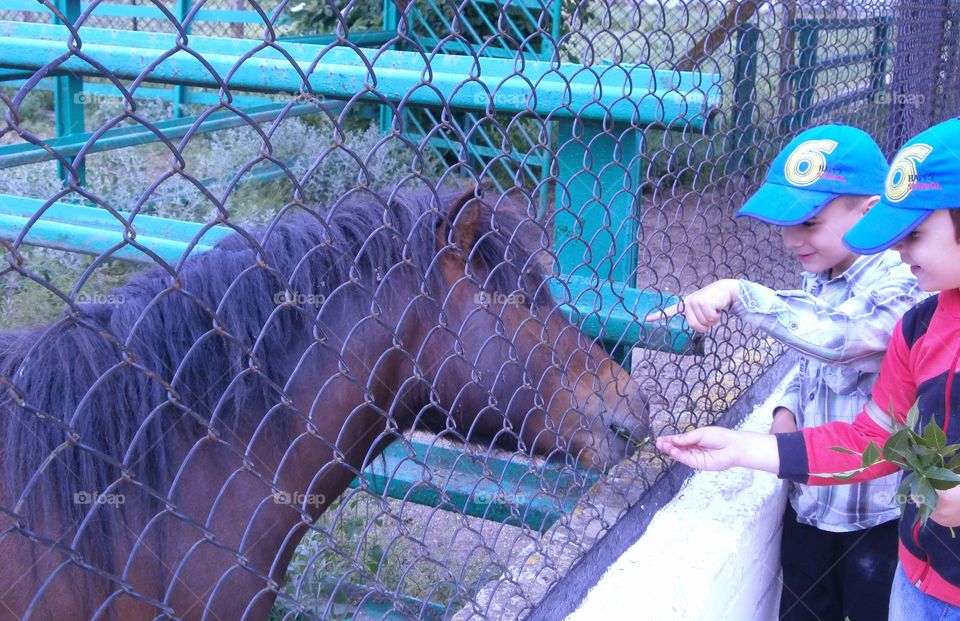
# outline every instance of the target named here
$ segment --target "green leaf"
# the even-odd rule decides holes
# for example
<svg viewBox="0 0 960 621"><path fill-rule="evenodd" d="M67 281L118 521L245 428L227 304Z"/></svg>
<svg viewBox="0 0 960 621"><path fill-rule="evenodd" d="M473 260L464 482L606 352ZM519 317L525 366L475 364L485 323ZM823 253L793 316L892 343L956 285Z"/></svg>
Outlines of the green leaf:
<svg viewBox="0 0 960 621"><path fill-rule="evenodd" d="M906 427L912 430L916 429L918 425L920 417L920 414L917 400L910 409L907 414L905 423ZM892 405L891 407L891 415L892 413Z"/></svg>
<svg viewBox="0 0 960 621"><path fill-rule="evenodd" d="M918 504L921 521L924 525L935 509L938 496L935 490L927 479L920 478L918 492L916 495L916 500Z"/></svg>
<svg viewBox="0 0 960 621"><path fill-rule="evenodd" d="M960 484L960 475L952 471L945 468L934 467L928 470L924 475L930 480L931 484L935 489L942 490L950 489Z"/></svg>
<svg viewBox="0 0 960 621"><path fill-rule="evenodd" d="M891 435L884 444L883 451L884 458L890 460L895 455L904 455L910 451L910 437L909 433L906 429L902 429Z"/></svg>
<svg viewBox="0 0 960 621"><path fill-rule="evenodd" d="M907 463L909 469L916 471L922 471L923 469L920 459L914 452L912 452L905 455L904 457Z"/></svg>
<svg viewBox="0 0 960 621"><path fill-rule="evenodd" d="M809 477L828 478L846 481L866 470L867 469L862 467L860 468L833 473L810 473Z"/></svg>
<svg viewBox="0 0 960 621"><path fill-rule="evenodd" d="M877 463L881 457L881 450L875 442L870 441L862 457L862 467L869 467Z"/></svg>
<svg viewBox="0 0 960 621"><path fill-rule="evenodd" d="M924 438L927 445L939 451L945 447L946 443L946 435L933 417L924 429Z"/></svg>
<svg viewBox="0 0 960 621"><path fill-rule="evenodd" d="M831 447L831 450L844 454L851 455L859 455L861 454L852 450L839 446Z"/></svg>
<svg viewBox="0 0 960 621"><path fill-rule="evenodd" d="M911 479L910 486L909 496L914 498L919 496L920 488L922 481L922 477L914 475Z"/></svg>
<svg viewBox="0 0 960 621"><path fill-rule="evenodd" d="M928 448L918 454L918 458L920 465L919 469L923 474L929 469L933 467L939 467L941 462L939 456L936 451L930 448Z"/></svg>
<svg viewBox="0 0 960 621"><path fill-rule="evenodd" d="M946 481L954 481L960 484L960 474L946 468L934 467L928 470L926 474L928 478Z"/></svg>
<svg viewBox="0 0 960 621"><path fill-rule="evenodd" d="M960 444L950 444L952 445L947 445L944 449L940 451L941 456L945 458L949 457L955 454L960 448Z"/></svg>
<svg viewBox="0 0 960 621"><path fill-rule="evenodd" d="M919 505L917 519L924 526L936 507L924 504L920 506Z"/></svg>
<svg viewBox="0 0 960 621"><path fill-rule="evenodd" d="M909 498L911 491L911 486L912 482L917 476L911 472L908 472L903 478L898 488L897 495L900 500L901 507L905 505Z"/></svg>

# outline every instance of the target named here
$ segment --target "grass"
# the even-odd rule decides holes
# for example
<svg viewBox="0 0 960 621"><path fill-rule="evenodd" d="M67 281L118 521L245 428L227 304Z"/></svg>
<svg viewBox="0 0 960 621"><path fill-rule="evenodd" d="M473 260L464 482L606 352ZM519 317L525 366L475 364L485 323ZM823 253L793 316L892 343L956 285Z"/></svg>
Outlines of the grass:
<svg viewBox="0 0 960 621"><path fill-rule="evenodd" d="M183 150L183 174L174 174L157 186L154 182L173 171L174 156L162 142L93 154L86 158L86 189L117 210L205 223L219 214L245 229L267 224L299 191L301 204L315 208L330 204L356 186L390 187L416 174L435 179L442 165L428 157L424 161L427 169L412 171L410 149L397 140L383 141L375 124L361 119L338 129L327 117L318 115L288 119L279 125L266 146L257 130L247 127L197 135ZM78 293L105 294L139 266L112 260L102 263L81 283L79 279L94 261L93 257L34 247L21 247L16 269L6 260L0 271L0 305L5 327L20 327L56 318L67 308L65 299L79 282ZM10 194L48 200L64 188L51 161L6 169L0 177L0 194ZM22 127L40 136L53 134L52 97L45 91L36 91L27 97L21 109ZM86 108L86 128L96 128L122 111L119 101L104 100ZM137 112L149 121L170 118L170 105L160 101L141 102ZM233 183L233 174L255 163L248 176L265 175L269 180ZM267 155L285 163L301 184L299 190L274 163L265 160ZM88 204L85 198L72 193L60 200ZM214 197L210 199L197 185Z"/></svg>
<svg viewBox="0 0 960 621"><path fill-rule="evenodd" d="M288 575L271 618L299 618L294 610L297 605L306 607L300 614L311 618L352 619L358 604L363 598L386 601L408 616L432 619L441 617L443 609L460 607L486 582L498 576L497 563L489 550L477 550L476 546L467 554L446 556L427 545L411 531L415 529L401 503L357 490L347 490L321 517L300 543L288 567ZM432 604L425 615L418 611L422 600ZM401 594L399 598L388 598L389 593Z"/></svg>

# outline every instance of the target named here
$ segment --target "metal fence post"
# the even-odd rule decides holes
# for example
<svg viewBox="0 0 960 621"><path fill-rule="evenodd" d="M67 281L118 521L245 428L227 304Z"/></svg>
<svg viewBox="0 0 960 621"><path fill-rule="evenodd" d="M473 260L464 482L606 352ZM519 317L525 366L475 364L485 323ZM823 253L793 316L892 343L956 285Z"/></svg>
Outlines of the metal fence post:
<svg viewBox="0 0 960 621"><path fill-rule="evenodd" d="M819 39L819 26L807 23L801 29L799 35L799 47L798 70L795 76L797 83L795 94L796 111L792 117L799 121L795 128L806 127L809 121L811 108L815 93L817 69L817 50Z"/></svg>
<svg viewBox="0 0 960 621"><path fill-rule="evenodd" d="M758 43L760 39L760 28L748 23L743 23L738 26L737 43L734 74L734 107L732 111L732 122L733 128L728 137L727 151L731 153L728 163L728 172L735 171L752 162L752 158L749 152L753 141L754 130L755 94Z"/></svg>
<svg viewBox="0 0 960 621"><path fill-rule="evenodd" d="M949 4L946 28L949 35L946 41L945 64L949 67L955 67L960 61L960 16L960 2L953 0ZM957 100L960 95L960 75L955 71L944 71L944 84L937 107L938 117L950 116L956 109Z"/></svg>
<svg viewBox="0 0 960 621"><path fill-rule="evenodd" d="M871 86L871 98L876 102L877 96L884 90L884 77L886 72L889 35L889 24L885 22L874 27L874 41L873 50L874 62L872 63Z"/></svg>
<svg viewBox="0 0 960 621"><path fill-rule="evenodd" d="M383 0L382 21L382 28L386 31L396 31L397 35L400 36L400 28L401 18L398 13L397 6L394 0ZM385 135L390 134L393 130L394 113L389 105L384 104L379 107L379 125L381 133ZM404 36L409 36L409 23L404 15ZM402 44L393 43L390 49L403 49Z"/></svg>
<svg viewBox="0 0 960 621"><path fill-rule="evenodd" d="M189 98L188 87L177 84L174 88L172 111L173 118L179 118L185 116L184 106L188 103ZM183 24L191 9L192 0L177 0L176 14L179 21L183 28L185 33L189 34L191 29L191 24Z"/></svg>
<svg viewBox="0 0 960 621"><path fill-rule="evenodd" d="M70 74L56 77L54 81L54 105L56 120L56 133L59 138L84 132L84 112L83 83L81 77ZM80 0L56 0L56 8L71 25L76 22L81 13L81 5ZM85 181L84 162L80 161L76 165L77 181L78 185L84 185ZM70 177L69 169L58 161L58 173L61 180L69 183ZM55 23L62 23L58 17L54 16Z"/></svg>
<svg viewBox="0 0 960 621"><path fill-rule="evenodd" d="M613 131L601 122L582 120L558 122L557 138L559 146L554 163L558 184L554 217L554 247L562 273L595 281L597 287L610 280L632 286L636 283L638 227L644 175L643 160L643 134L635 128L628 127ZM625 369L630 370L632 346L620 344L608 351Z"/></svg>

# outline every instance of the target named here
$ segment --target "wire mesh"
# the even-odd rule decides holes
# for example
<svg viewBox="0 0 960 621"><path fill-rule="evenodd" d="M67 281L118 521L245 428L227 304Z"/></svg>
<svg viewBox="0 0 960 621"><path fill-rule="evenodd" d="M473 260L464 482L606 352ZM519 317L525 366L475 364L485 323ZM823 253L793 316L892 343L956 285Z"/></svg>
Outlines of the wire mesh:
<svg viewBox="0 0 960 621"><path fill-rule="evenodd" d="M864 127L891 153L918 130L957 113L957 2L756 2L670 1L309 3L257 0L43 2L0 12L1 177L0 378L5 440L0 549L19 563L0 582L5 606L19 617L216 618L521 618L670 467L641 437L716 422L780 355L784 347L731 316L699 343L681 325L641 326L643 314L717 278L746 278L780 288L796 287L800 271L770 226L733 218L783 144L808 126L833 121ZM115 7L139 7L160 17L141 17Z"/></svg>

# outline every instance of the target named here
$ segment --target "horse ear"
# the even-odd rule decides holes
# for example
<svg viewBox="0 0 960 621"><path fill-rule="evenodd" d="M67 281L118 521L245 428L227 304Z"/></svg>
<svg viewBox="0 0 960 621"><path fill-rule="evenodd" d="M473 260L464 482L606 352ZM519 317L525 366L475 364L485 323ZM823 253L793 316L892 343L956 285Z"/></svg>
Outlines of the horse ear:
<svg viewBox="0 0 960 621"><path fill-rule="evenodd" d="M441 247L451 243L457 245L465 254L469 254L479 237L481 216L481 205L482 187L474 186L454 198L449 204L438 228L438 242Z"/></svg>

